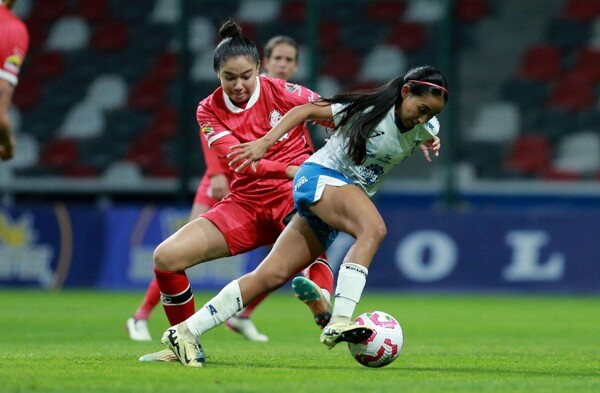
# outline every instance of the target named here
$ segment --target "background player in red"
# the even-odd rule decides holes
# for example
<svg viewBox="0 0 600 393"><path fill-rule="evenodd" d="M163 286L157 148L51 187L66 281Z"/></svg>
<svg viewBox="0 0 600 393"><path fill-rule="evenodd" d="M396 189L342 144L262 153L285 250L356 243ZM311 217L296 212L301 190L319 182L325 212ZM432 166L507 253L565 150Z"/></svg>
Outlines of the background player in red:
<svg viewBox="0 0 600 393"><path fill-rule="evenodd" d="M206 138L201 138L202 147L206 165L206 171L202 178L195 196L193 207L190 216L191 221L206 212L229 192L229 185L231 181L227 160L219 157L215 151L209 149ZM299 47L295 40L287 36L275 36L265 44L263 61L264 75L285 80L290 80L297 71ZM152 279L142 302L132 317L127 320L126 326L131 339L143 341L151 340L147 322L151 312L160 300L160 292L156 279ZM251 314L255 308L265 297L261 297L252 302L239 313L227 321L226 326L250 340L255 341L268 341L267 336L259 332L250 318ZM328 266L318 266L326 261L316 261L314 266L304 273L308 277L323 275L321 279L315 279L321 283L333 282ZM323 306L320 302L311 302L315 295L309 286L307 293L302 286L295 288L301 292L299 298L315 309L314 313L319 313ZM328 284L321 292L327 304L329 301L331 288ZM305 128L306 141L312 151L313 147L307 128ZM301 282L305 286L307 282Z"/></svg>
<svg viewBox="0 0 600 393"><path fill-rule="evenodd" d="M13 93L18 81L19 72L28 50L29 42L29 35L25 24L16 16L11 11L16 0L0 1L0 158L7 161L13 157L14 143L14 137L12 133L12 125L8 115L12 100Z"/></svg>

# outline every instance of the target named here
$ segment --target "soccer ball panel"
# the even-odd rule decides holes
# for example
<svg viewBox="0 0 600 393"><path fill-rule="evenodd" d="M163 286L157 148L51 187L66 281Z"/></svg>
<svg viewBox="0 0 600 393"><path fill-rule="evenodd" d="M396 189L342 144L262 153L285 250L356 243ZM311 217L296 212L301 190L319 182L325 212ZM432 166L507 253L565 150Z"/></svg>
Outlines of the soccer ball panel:
<svg viewBox="0 0 600 393"><path fill-rule="evenodd" d="M372 311L360 315L354 320L357 324L369 327L373 329L373 334L366 340L358 344L348 343L350 352L354 359L364 366L371 367L383 367L393 362L399 355L403 346L403 335L401 327L397 320L387 313L380 311Z"/></svg>

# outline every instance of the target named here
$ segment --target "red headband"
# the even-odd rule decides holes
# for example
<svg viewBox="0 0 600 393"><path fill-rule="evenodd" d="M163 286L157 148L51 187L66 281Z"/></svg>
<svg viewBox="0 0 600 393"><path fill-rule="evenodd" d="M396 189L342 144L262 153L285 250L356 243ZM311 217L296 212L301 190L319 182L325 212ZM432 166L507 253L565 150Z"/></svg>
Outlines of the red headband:
<svg viewBox="0 0 600 393"><path fill-rule="evenodd" d="M407 83L414 82L414 83L423 84L435 87L440 89L448 93L448 90L445 88L441 86L430 82L415 80L408 80Z"/></svg>

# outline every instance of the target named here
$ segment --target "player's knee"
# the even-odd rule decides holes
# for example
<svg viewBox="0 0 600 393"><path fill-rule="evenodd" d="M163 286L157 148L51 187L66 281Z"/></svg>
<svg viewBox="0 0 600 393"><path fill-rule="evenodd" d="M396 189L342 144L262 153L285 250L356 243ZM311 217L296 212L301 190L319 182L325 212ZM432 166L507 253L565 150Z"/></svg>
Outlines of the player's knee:
<svg viewBox="0 0 600 393"><path fill-rule="evenodd" d="M382 243L387 234L387 228L383 220L377 220L368 224L361 233L361 237L365 240L377 246Z"/></svg>
<svg viewBox="0 0 600 393"><path fill-rule="evenodd" d="M161 242L155 250L153 254L153 262L156 269L167 271L180 271L185 269L177 266L177 262L173 256L175 254L169 250L169 244L165 242Z"/></svg>

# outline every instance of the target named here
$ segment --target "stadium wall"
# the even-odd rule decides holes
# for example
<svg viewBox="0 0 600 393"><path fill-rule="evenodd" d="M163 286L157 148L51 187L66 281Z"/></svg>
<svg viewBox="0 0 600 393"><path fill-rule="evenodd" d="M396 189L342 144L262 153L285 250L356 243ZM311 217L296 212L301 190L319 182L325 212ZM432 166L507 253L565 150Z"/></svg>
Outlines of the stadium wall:
<svg viewBox="0 0 600 393"><path fill-rule="evenodd" d="M388 226L388 234L371 267L367 287L372 290L407 291L501 291L565 293L600 293L600 243L596 239L600 229L600 208L597 201L574 198L545 198L545 204L522 197L515 199L473 196L462 209L447 210L439 208L434 197L383 194L376 202ZM51 289L72 288L98 288L108 290L124 290L143 289L152 277L152 253L157 244L187 221L189 209L166 206L118 206L102 209L95 206L59 205L23 206L0 210L0 287L18 287ZM248 254L227 258L227 262L215 261L190 269L189 276L193 284L208 289L217 289L255 267L267 253L265 248ZM328 251L332 264L337 266L352 243L352 237L341 235Z"/></svg>

